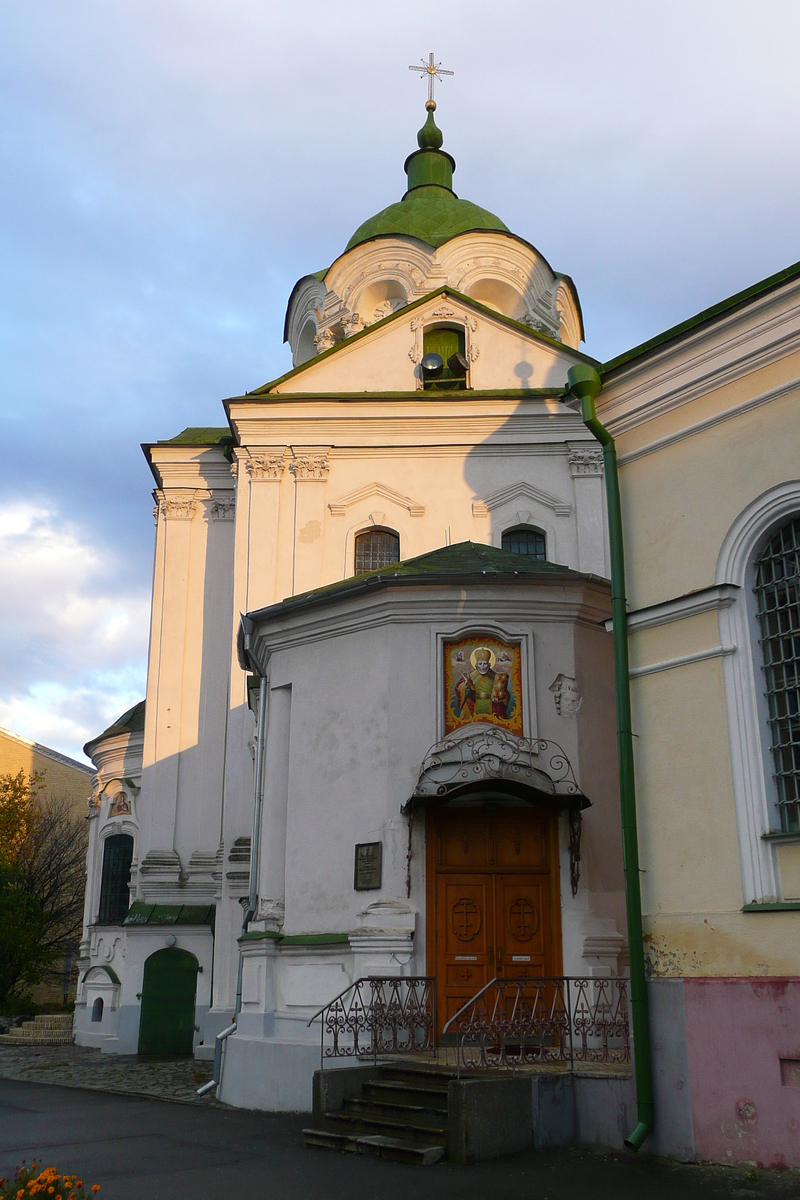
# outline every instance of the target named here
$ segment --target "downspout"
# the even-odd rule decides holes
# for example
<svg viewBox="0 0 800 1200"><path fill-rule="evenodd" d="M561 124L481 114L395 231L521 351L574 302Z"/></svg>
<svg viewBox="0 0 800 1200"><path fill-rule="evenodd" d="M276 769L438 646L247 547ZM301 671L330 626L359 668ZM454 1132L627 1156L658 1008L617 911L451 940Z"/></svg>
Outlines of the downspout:
<svg viewBox="0 0 800 1200"><path fill-rule="evenodd" d="M252 621L243 615L241 621L244 638L244 655L248 664L259 679L259 696L254 758L254 805L250 857L250 887L247 908L244 915L240 938L248 932L249 921L255 916L258 902L258 874L261 821L263 804L263 783L264 749L267 725L269 696L267 671L268 661L262 666L251 650ZM224 1041L236 1031L242 1004L243 966L243 952L240 944L237 978L237 987L233 1023L215 1038L215 1052L212 1079L197 1090L197 1095L203 1095L220 1086L222 1075L222 1053Z"/></svg>
<svg viewBox="0 0 800 1200"><path fill-rule="evenodd" d="M654 1128L654 1106L647 995L645 974L631 711L623 534L615 441L596 416L595 399L603 387L598 373L587 364L577 364L568 371L568 393L579 402L584 423L602 446L608 513L612 593L613 642L616 692L617 730L623 857L630 963L630 984L638 1122L624 1142L630 1149L638 1150Z"/></svg>

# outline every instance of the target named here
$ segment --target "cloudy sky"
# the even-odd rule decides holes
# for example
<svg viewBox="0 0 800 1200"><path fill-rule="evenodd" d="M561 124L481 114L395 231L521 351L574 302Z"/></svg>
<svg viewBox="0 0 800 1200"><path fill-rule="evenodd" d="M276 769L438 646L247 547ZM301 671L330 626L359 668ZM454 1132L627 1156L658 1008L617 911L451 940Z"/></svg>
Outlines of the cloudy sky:
<svg viewBox="0 0 800 1200"><path fill-rule="evenodd" d="M800 9L795 0L491 0L404 0L404 4L257 0L30 0L0 5L0 348L0 456L0 725L80 758L82 743L143 695L152 553L151 480L138 443L173 435L187 425L224 424L219 399L272 379L290 364L281 339L285 303L297 277L330 264L363 219L403 194L402 165L424 116L424 83L406 68L431 50L457 74L439 87L437 118L457 164L456 191L493 211L576 281L583 303L589 352L603 360L800 258L797 213L800 178Z"/></svg>

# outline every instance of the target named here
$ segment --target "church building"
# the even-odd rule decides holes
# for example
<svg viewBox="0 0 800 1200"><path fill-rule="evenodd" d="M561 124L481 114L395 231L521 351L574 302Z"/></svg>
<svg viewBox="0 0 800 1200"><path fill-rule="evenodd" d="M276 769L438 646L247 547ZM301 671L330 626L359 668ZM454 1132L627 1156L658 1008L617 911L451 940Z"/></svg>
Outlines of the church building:
<svg viewBox="0 0 800 1200"><path fill-rule="evenodd" d="M743 683L716 675L735 661L732 639L715 641L709 623L736 619L732 587L747 591L752 554L780 555L775 522L798 521L800 485L786 498L796 423L775 432L784 456L762 483L781 497L728 555L742 579L714 578L710 509L747 508L747 452L737 459L737 497L728 498L725 453L708 447L747 407L752 370L779 373L754 388L795 404L798 381L785 347L760 360L767 334L751 306L772 300L775 328L793 329L795 273L603 366L582 353L583 323L577 289L527 240L453 190L454 167L429 101L402 199L361 224L332 265L301 277L290 294L284 330L294 367L279 379L224 402L225 428L194 428L143 448L155 480L155 560L146 699L85 747L96 768L75 1040L108 1053L184 1053L211 1060L217 1035L227 1030L218 1096L236 1107L309 1111L321 1044L315 1014L359 979L425 977L434 982L436 1036L467 1002L495 979L624 980L629 954L618 780L610 550L603 452L569 393L568 372L589 367L603 379L596 410L620 443L620 471L631 596L632 682L656 1110L651 1149L685 1158L738 1156L750 1109L736 1116L739 1082L722 1066L704 1103L730 1108L731 1136L716 1143L693 1106L708 1030L687 999L686 977L726 974L800 976L797 951L765 952L763 969L739 951L722 964L705 914L760 903L779 922L800 902L761 866L758 887L736 899L739 853L796 879L797 761L767 830L749 800L724 799L725 757L740 745L725 716ZM626 1075L586 1104L581 1139L619 1146L635 1118L633 1084ZM775 1049L777 1101L799 1097L800 1043ZM744 610L736 629L751 639L750 695L759 691L758 633ZM749 321L734 370L720 323ZM732 395L708 401L712 371L714 352ZM773 1137L775 1153L800 1163L796 1132ZM741 717L766 739L759 762L770 762L770 716ZM705 477L704 491L684 513L687 480ZM779 600L791 623L797 591ZM740 848L747 820L753 850ZM684 544L672 562L676 526Z"/></svg>

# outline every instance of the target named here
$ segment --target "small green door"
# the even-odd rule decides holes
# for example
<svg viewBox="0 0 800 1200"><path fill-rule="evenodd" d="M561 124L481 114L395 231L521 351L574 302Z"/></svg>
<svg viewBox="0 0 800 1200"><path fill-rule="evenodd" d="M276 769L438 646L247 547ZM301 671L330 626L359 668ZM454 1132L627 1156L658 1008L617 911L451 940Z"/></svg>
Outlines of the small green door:
<svg viewBox="0 0 800 1200"><path fill-rule="evenodd" d="M139 1053L158 1055L192 1055L195 1020L195 1003L198 962L194 955L176 948L166 948L154 953L145 961L140 1022Z"/></svg>

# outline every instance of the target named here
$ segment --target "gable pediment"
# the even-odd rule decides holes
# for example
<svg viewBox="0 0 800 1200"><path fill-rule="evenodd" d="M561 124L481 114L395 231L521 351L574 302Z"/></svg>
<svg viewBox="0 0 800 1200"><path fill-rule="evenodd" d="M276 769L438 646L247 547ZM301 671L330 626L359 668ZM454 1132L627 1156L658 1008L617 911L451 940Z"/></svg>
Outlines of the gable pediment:
<svg viewBox="0 0 800 1200"><path fill-rule="evenodd" d="M411 517L422 517L425 512L425 506L385 485L378 482L374 482L357 489L329 503L329 510L333 516L344 516L348 508L365 500L377 497L406 509Z"/></svg>
<svg viewBox="0 0 800 1200"><path fill-rule="evenodd" d="M261 390L273 393L352 394L379 392L420 392L424 397L420 367L425 327L445 324L463 326L465 333L466 355L469 362L468 391L507 390L560 390L565 386L568 368L587 356L498 313L448 288L444 288L392 313L375 324L356 333Z"/></svg>

